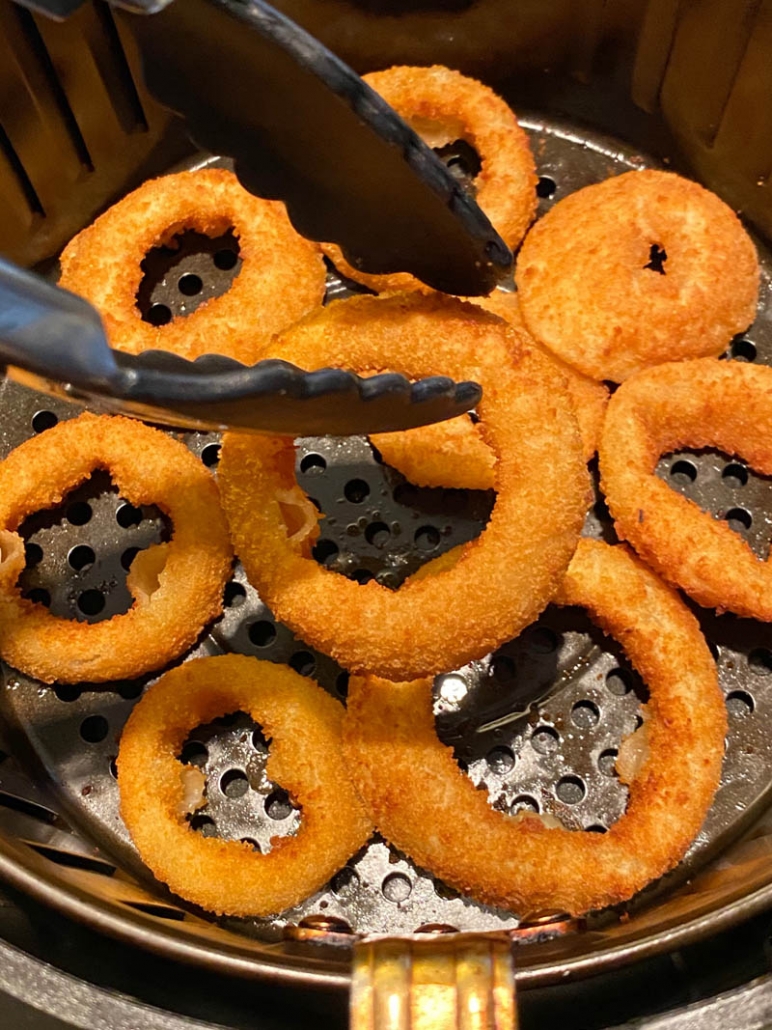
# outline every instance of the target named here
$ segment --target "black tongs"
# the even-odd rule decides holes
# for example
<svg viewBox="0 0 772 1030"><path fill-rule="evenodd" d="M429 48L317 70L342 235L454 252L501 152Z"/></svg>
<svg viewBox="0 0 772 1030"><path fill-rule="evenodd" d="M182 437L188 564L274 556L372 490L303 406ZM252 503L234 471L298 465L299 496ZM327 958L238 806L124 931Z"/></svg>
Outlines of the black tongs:
<svg viewBox="0 0 772 1030"><path fill-rule="evenodd" d="M161 103L183 117L194 140L206 150L234 158L236 172L246 188L260 196L283 200L298 232L311 239L338 243L351 265L373 273L408 271L438 290L466 296L488 294L511 268L512 255L481 210L437 157L371 88L316 40L262 0L114 0L137 43L147 87ZM454 416L480 392L440 378L413 385L380 376L366 384L350 376L343 409L336 391L344 387L331 373L309 380L275 363L258 371L281 379L254 379L259 373L212 357L180 366L180 359L158 355L129 370L142 379L146 372L183 376L202 422L213 420L201 405L211 397L218 422L286 432L354 432L404 428ZM153 387L130 401L173 410L179 423L190 415L181 412L182 394L172 392L167 399ZM66 17L85 0L22 0L26 5L56 17ZM327 424L302 413L312 399L321 413L326 387L332 389ZM255 388L262 413L248 416L247 390ZM232 387L238 375L241 392L237 417ZM105 389L82 380L78 389L94 393ZM125 358L117 353L109 360L125 371ZM108 378L112 391L118 385L114 370ZM271 381L278 389L275 413Z"/></svg>

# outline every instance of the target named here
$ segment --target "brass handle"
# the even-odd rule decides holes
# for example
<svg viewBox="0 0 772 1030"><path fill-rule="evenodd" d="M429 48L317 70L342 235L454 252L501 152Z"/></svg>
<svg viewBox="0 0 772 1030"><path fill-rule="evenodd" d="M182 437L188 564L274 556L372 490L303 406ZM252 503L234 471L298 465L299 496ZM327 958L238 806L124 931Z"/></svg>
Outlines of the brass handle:
<svg viewBox="0 0 772 1030"><path fill-rule="evenodd" d="M514 971L511 939L505 934L452 933L441 935L418 935L396 938L367 938L356 944L354 951L351 1003L351 1030L516 1030L517 1024Z"/></svg>

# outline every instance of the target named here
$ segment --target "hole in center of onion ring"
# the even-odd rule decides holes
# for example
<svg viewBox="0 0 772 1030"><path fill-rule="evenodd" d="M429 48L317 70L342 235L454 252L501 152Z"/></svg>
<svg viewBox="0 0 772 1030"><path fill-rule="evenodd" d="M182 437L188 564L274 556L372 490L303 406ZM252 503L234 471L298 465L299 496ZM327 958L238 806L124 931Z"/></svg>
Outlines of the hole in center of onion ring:
<svg viewBox="0 0 772 1030"><path fill-rule="evenodd" d="M477 192L475 181L481 170L482 166L481 158L475 148L464 139L457 139L444 145L433 147L434 151L453 176L470 196L475 196Z"/></svg>
<svg viewBox="0 0 772 1030"><path fill-rule="evenodd" d="M153 546L170 539L170 523L155 506L135 507L119 496L107 472L97 471L54 508L35 513L24 520L18 531L25 545L26 565L18 580L19 591L32 601L47 603L55 617L97 622L129 610L135 602L126 576L138 554L145 553L152 557L142 559L139 582L148 598L157 586L157 579L165 559L164 551ZM90 556L86 563L79 559L85 552Z"/></svg>
<svg viewBox="0 0 772 1030"><path fill-rule="evenodd" d="M226 840L248 840L261 854L270 851L272 839L294 835L299 830L301 813L284 790L266 775L270 744L259 727L245 712L236 712L194 729L187 738L178 757L185 790L185 816L196 831L206 836L216 836Z"/></svg>
<svg viewBox="0 0 772 1030"><path fill-rule="evenodd" d="M661 275L666 275L666 270L664 265L667 258L667 254L664 248L653 242L650 247L649 261L643 268L656 272Z"/></svg>
<svg viewBox="0 0 772 1030"><path fill-rule="evenodd" d="M487 523L495 500L494 490L466 490L415 486L401 473L384 462L379 450L364 438L311 438L296 441L296 480L315 510L321 511L311 553L320 564L362 584L372 581L394 590L431 561L478 537Z"/></svg>
<svg viewBox="0 0 772 1030"><path fill-rule="evenodd" d="M191 314L203 303L227 292L241 268L239 244L233 230L229 230L225 233L212 238L191 229L177 234L169 244L158 246L147 253L141 264L144 275L137 292L136 303L143 320L157 326L166 324L176 317L184 317Z"/></svg>
<svg viewBox="0 0 772 1030"><path fill-rule="evenodd" d="M539 816L548 825L560 824L569 829L607 828L625 812L628 793L615 768L620 752L628 772L636 767L644 737L638 731L649 694L639 676L632 670L616 642L605 636L580 609L549 607L539 621L485 659L434 679L433 704L437 734L445 745L452 747L457 763L479 789L485 791L493 808L515 817Z"/></svg>

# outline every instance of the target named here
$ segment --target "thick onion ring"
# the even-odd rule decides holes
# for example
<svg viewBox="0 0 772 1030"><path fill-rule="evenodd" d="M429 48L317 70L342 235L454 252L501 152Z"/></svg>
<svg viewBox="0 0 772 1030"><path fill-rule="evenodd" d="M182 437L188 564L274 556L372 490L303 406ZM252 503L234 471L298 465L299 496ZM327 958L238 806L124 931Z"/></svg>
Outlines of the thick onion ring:
<svg viewBox="0 0 772 1030"><path fill-rule="evenodd" d="M742 456L757 472L772 474L772 367L704 360L662 365L633 377L618 390L610 403L600 449L601 483L618 532L662 576L683 589L701 605L772 622L772 566L754 555L748 544L724 522L716 520L690 500L674 491L654 473L661 454L683 447L711 447Z"/></svg>
<svg viewBox="0 0 772 1030"><path fill-rule="evenodd" d="M526 135L509 106L487 86L456 71L437 65L431 67L396 66L363 77L431 147L439 147L462 139L476 149L482 166L474 181L477 202L507 244L513 248L519 244L535 214L537 201L535 164ZM402 272L373 276L351 267L336 244L322 244L323 251L345 275L378 291L420 288L420 284L412 275Z"/></svg>
<svg viewBox="0 0 772 1030"><path fill-rule="evenodd" d="M283 204L255 197L241 186L234 174L224 169L211 168L192 172L183 172L152 180L121 200L71 241L61 255L62 275L58 284L88 299L100 311L111 346L134 354L150 349L173 351L191 360L206 353L224 354L250 365L257 360L273 334L282 330L323 302L326 272L318 246L300 237L290 223ZM149 250L160 245L174 246L174 236L190 228L214 238L232 228L238 238L243 265L226 293L201 304L195 312L161 327L143 321L135 302L144 273L140 264Z"/></svg>
<svg viewBox="0 0 772 1030"><path fill-rule="evenodd" d="M640 763L618 762L630 777L628 811L604 834L546 827L538 815L522 814L516 820L492 809L487 798L457 766L451 749L437 739L432 710L432 680L392 683L373 676L351 678L344 735L351 774L378 830L392 843L448 884L485 902L517 911L523 917L552 910L576 914L624 901L677 863L699 830L720 780L726 713L714 663L694 617L675 593L625 549L582 539L558 595L558 604L585 606L595 621L620 642L649 687L650 700L646 706L646 753Z"/></svg>
<svg viewBox="0 0 772 1030"><path fill-rule="evenodd" d="M575 192L556 204L529 232L518 257L516 275L523 317L533 337L575 368L594 378L620 382L640 369L668 361L720 355L734 335L746 329L755 317L759 285L759 268L755 247L733 211L712 192L672 173L646 170L626 173ZM664 275L649 267L654 244L665 250Z"/></svg>
<svg viewBox="0 0 772 1030"><path fill-rule="evenodd" d="M203 465L184 445L161 432L130 419L84 413L22 443L0 465L0 656L15 668L43 682L100 682L134 677L160 667L183 653L197 639L205 625L222 611L223 589L231 568L232 552L215 482ZM173 535L169 542L138 553L126 581L135 603L128 612L94 624L55 617L45 607L22 597L16 584L25 564L24 543L16 530L28 515L54 506L96 469L107 469L122 496L135 505L155 504L173 521Z"/></svg>
<svg viewBox="0 0 772 1030"><path fill-rule="evenodd" d="M453 567L405 584L396 593L373 581L361 585L322 567L290 543L274 495L294 479L294 448L289 440L226 433L217 474L234 544L249 578L275 615L304 640L352 670L375 670L395 678L427 674L480 658L531 622L551 598L575 549L588 501L588 483L578 432L561 378L541 355L525 351L517 358L503 323L469 304L413 293L384 299L362 297L332 304L319 316L308 318L275 341L269 353L310 369L328 365L372 372L385 367L414 378L437 372L481 382L484 393L479 408L484 437L497 456L496 477L497 498L488 525L479 538L463 546ZM533 512L544 509L550 517L533 519Z"/></svg>
<svg viewBox="0 0 772 1030"><path fill-rule="evenodd" d="M317 685L288 668L239 654L192 660L168 672L149 689L134 708L121 737L117 765L122 817L145 864L179 896L216 914L265 916L285 910L319 889L367 840L373 828L352 786L341 753L342 706ZM272 741L266 771L303 809L300 829L295 836L273 838L270 853L257 854L249 843L199 835L185 819L192 806L186 793L185 768L177 758L191 729L238 710L248 712Z"/></svg>
<svg viewBox="0 0 772 1030"><path fill-rule="evenodd" d="M418 486L482 490L493 489L495 457L468 416L463 415L449 421L400 432L372 435L371 440L386 463L404 474L408 480ZM553 355L548 354L564 377L579 426L586 461L590 460L596 452L609 395L606 385L578 372ZM528 335L521 345L537 346L527 333L520 312L517 293L498 290L486 298L475 298L474 302L504 319L519 333Z"/></svg>

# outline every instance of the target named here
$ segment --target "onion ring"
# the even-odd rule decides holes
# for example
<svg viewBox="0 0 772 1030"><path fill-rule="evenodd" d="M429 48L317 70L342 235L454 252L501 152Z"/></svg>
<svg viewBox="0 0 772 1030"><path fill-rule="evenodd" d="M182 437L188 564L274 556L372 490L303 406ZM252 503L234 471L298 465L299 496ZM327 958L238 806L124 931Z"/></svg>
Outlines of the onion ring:
<svg viewBox="0 0 772 1030"><path fill-rule="evenodd" d="M440 372L462 379L470 377L482 384L484 393L479 409L485 440L497 456L496 483L498 495L487 527L478 539L466 544L453 567L405 584L395 592L373 581L360 585L321 566L290 543L274 494L294 478L294 448L288 440L226 433L217 475L235 546L249 578L273 612L301 638L351 670L375 670L395 678L427 674L483 656L532 621L551 598L574 551L588 503L588 480L578 433L560 377L543 356L511 347L508 327L480 309L449 299L413 293L384 299L361 297L329 305L320 316L307 318L274 342L270 353L309 369L327 365L369 372L385 367L413 378ZM532 519L532 513L546 504L549 519Z"/></svg>
<svg viewBox="0 0 772 1030"><path fill-rule="evenodd" d="M715 520L690 500L674 491L654 473L661 454L683 447L711 447L742 456L757 472L772 474L772 368L761 366L704 359L690 362L665 364L638 374L617 391L610 404L600 450L601 484L620 537L629 541L638 553L666 579L682 588L701 605L772 622L772 566L754 555L747 543L724 522Z"/></svg>
<svg viewBox="0 0 772 1030"><path fill-rule="evenodd" d="M537 202L535 165L526 135L509 106L487 86L450 69L436 65L432 67L398 66L364 76L364 80L381 95L430 147L438 148L461 139L474 148L480 158L481 168L473 181L477 202L506 243L513 248L519 244L534 216ZM350 266L337 244L323 244L322 249L344 275L378 291L420 288L420 283L410 274L402 272L380 275L368 274Z"/></svg>
<svg viewBox="0 0 772 1030"><path fill-rule="evenodd" d="M401 472L409 481L418 486L479 490L493 489L495 458L469 416L463 415L449 421L405 431L372 435L370 439L387 464ZM589 461L596 452L609 395L607 386L578 372L551 354L546 352L564 377L568 393L574 407L583 443L585 461ZM527 345L538 346L527 333L520 312L517 293L497 289L487 298L474 298L473 302L501 317L520 333L527 335Z"/></svg>
<svg viewBox="0 0 772 1030"><path fill-rule="evenodd" d="M352 786L341 754L342 706L317 685L288 668L239 654L192 660L170 671L150 687L134 708L121 737L117 765L122 817L145 865L179 896L216 914L266 916L287 909L323 886L369 838L373 828ZM249 843L199 835L187 822L186 814L205 803L202 795L188 794L185 773L191 771L177 759L191 729L238 710L246 711L272 740L266 771L304 810L297 835L273 838L268 854L256 854Z"/></svg>
<svg viewBox="0 0 772 1030"><path fill-rule="evenodd" d="M223 589L231 568L232 552L215 482L209 472L185 446L165 434L133 420L85 413L24 442L0 464L0 656L16 669L44 682L101 682L138 676L174 660L196 641L205 625L222 611ZM135 505L156 504L173 522L172 540L137 554L126 581L135 603L128 612L94 624L55 617L43 606L22 597L16 584L25 564L24 542L16 530L28 515L54 506L96 469L107 469L122 496Z"/></svg>
<svg viewBox="0 0 772 1030"><path fill-rule="evenodd" d="M661 362L720 355L734 335L746 329L755 317L759 285L759 268L755 247L733 211L716 196L699 185L671 173L647 170L630 172L577 191L555 205L529 232L518 257L516 275L523 317L534 338L578 370L594 378L620 382L638 370ZM662 274L657 266L657 247Z"/></svg>
<svg viewBox="0 0 772 1030"><path fill-rule="evenodd" d="M292 227L283 204L255 197L241 186L234 174L224 169L210 168L198 171L183 172L149 181L117 203L70 242L61 255L62 274L58 284L84 297L100 311L111 347L137 354L148 349L172 351L191 360L208 352L228 355L248 365L256 362L273 334L282 330L323 302L326 272L318 246L302 238ZM174 246L174 236L190 228L214 238L232 227L239 240L242 266L227 293L202 303L195 312L159 327L143 321L135 301L144 274L141 263L147 252L158 245Z"/></svg>
<svg viewBox="0 0 772 1030"><path fill-rule="evenodd" d="M486 903L512 909L525 918L548 910L577 914L623 901L675 865L699 830L720 780L727 717L714 663L695 619L675 593L625 549L582 539L558 595L558 604L584 606L599 625L619 641L649 687L645 754L637 764L624 748L616 771L630 775L627 812L603 834L546 827L540 817L526 812L513 819L491 808L488 799L457 766L451 749L437 739L432 710L432 680L392 683L373 676L351 677L344 737L351 775L380 833L436 877ZM415 769L421 769L420 785L416 786Z"/></svg>

